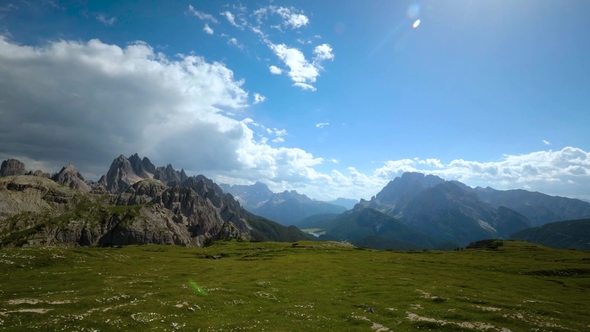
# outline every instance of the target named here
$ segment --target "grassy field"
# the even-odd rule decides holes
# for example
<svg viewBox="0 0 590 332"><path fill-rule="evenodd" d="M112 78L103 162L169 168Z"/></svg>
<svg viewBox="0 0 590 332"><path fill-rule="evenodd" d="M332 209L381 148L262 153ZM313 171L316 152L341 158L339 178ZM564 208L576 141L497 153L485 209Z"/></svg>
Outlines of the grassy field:
<svg viewBox="0 0 590 332"><path fill-rule="evenodd" d="M23 248L0 250L0 328L9 331L176 331L403 331L418 330L445 331L590 331L590 252L555 250L522 242L505 241L497 250L483 249L442 252L438 251L400 252L364 250L333 242L265 243L220 241L207 248L189 248L170 246L132 246L121 248Z"/></svg>

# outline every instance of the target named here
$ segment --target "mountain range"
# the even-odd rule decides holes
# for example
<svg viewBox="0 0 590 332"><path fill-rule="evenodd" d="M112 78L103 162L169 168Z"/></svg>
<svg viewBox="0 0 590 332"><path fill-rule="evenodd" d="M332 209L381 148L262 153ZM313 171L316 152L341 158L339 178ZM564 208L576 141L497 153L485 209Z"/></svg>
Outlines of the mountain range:
<svg viewBox="0 0 590 332"><path fill-rule="evenodd" d="M73 165L68 165L55 175L47 176L43 173L24 172L24 163L14 160L5 161L1 168L3 176L0 180L0 242L2 246L43 245L75 246L80 245L108 246L134 244L175 244L189 246L203 246L211 241L220 239L293 241L309 239L308 235L294 227L288 228L246 211L230 194L225 192L211 180L201 175L188 177L183 170L177 171L170 165L155 168L147 158L140 159L136 154L128 158L121 156L115 159L107 173L96 183L86 181Z"/></svg>
<svg viewBox="0 0 590 332"><path fill-rule="evenodd" d="M361 200L361 205L392 215L404 223L428 234L444 240L458 243L462 245L485 238L507 238L511 234L530 227L560 220L590 217L590 204L576 199L553 196L522 190L511 190L503 191L490 188L472 188L458 181L446 181L436 176L407 172L391 181L375 196L369 201Z"/></svg>
<svg viewBox="0 0 590 332"><path fill-rule="evenodd" d="M563 220L590 219L590 204L579 200L520 190L498 190L478 187L472 188L458 181L446 181L436 176L408 172L392 180L370 200L361 200L352 209L312 199L295 191L273 192L264 184L259 182L253 185L218 185L204 175L188 176L183 169L177 171L171 165L156 167L147 157L141 158L136 153L128 158L122 155L114 159L107 173L96 182L88 181L70 163L54 174L27 170L22 162L12 159L4 161L0 167L0 242L2 246L27 245L95 245L102 246L151 243L202 246L219 239L293 241L312 238L297 228L321 228L323 232L319 239L348 241L356 245L380 249L411 249L428 248L449 249L483 239L525 236L529 239L555 238L561 227L578 230L584 226L554 223ZM578 242L585 243L587 237L583 231ZM350 205L354 200L338 199ZM552 226L535 229L530 227L548 225Z"/></svg>
<svg viewBox="0 0 590 332"><path fill-rule="evenodd" d="M224 191L232 194L237 200L243 204L245 209L253 213L275 221L284 225L291 225L312 215L328 213L342 213L348 209L343 206L326 202L314 200L293 190L279 193L273 193L266 184L258 182L253 185L233 185L221 184L220 186ZM344 198L338 202L348 203Z"/></svg>

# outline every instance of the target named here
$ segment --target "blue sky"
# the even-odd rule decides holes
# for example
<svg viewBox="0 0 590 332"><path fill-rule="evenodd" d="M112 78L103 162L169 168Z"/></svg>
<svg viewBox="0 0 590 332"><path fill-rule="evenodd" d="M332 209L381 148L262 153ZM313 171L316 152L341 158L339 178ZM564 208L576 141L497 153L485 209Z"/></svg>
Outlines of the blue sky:
<svg viewBox="0 0 590 332"><path fill-rule="evenodd" d="M420 171L467 183L501 189L522 188L590 200L590 79L590 3L583 1L524 0L520 1L290 1L232 2L214 1L84 2L8 0L0 4L0 116L4 118L0 138L0 158L17 157L34 166L54 171L71 161L88 178L97 179L117 155L137 153L150 157L157 165L170 163L193 174L202 173L220 182L241 183L265 182L274 190L295 189L317 199L371 197L390 180L406 171Z"/></svg>

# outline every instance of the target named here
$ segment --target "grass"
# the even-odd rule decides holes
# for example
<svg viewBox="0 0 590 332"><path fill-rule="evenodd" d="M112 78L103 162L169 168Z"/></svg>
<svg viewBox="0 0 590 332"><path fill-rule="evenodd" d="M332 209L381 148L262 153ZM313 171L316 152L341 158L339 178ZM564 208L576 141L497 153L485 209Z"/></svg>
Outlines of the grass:
<svg viewBox="0 0 590 332"><path fill-rule="evenodd" d="M454 251L423 251L403 252L357 249L340 243L307 241L294 243L219 241L206 248L188 248L173 246L131 246L120 248L17 248L0 250L0 329L11 331L49 330L54 331L134 331L139 330L174 331L404 331L413 330L450 331L584 331L590 329L590 252L568 250L555 250L523 242L507 241L495 250L477 249ZM198 292L193 283L203 290Z"/></svg>

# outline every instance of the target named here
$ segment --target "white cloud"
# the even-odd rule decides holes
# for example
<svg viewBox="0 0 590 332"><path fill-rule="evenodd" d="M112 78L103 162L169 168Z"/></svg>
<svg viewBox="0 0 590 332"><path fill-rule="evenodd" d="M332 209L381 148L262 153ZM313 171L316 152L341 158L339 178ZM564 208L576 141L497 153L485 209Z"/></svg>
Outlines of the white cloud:
<svg viewBox="0 0 590 332"><path fill-rule="evenodd" d="M273 65L272 64L269 68L270 72L273 74L274 74L278 75L282 73L282 70L277 67Z"/></svg>
<svg viewBox="0 0 590 332"><path fill-rule="evenodd" d="M278 137L274 139L271 141L277 143L284 142L284 138L280 137Z"/></svg>
<svg viewBox="0 0 590 332"><path fill-rule="evenodd" d="M315 47L313 53L315 54L314 61L315 62L319 62L325 60L332 60L334 59L334 55L332 52L332 48L327 44L323 44Z"/></svg>
<svg viewBox="0 0 590 332"><path fill-rule="evenodd" d="M327 122L323 123L317 123L315 126L318 128L322 128L329 125L329 123Z"/></svg>
<svg viewBox="0 0 590 332"><path fill-rule="evenodd" d="M208 24L205 24L204 29L203 27L203 31L204 31L208 34L212 35L214 34L214 30L211 28L210 28Z"/></svg>
<svg viewBox="0 0 590 332"><path fill-rule="evenodd" d="M148 156L157 166L172 162L175 167L213 177L230 176L250 180L270 178L276 181L301 181L306 178L318 176L312 166L322 163L322 159L296 148L272 148L262 139L254 139L254 120L237 121L224 115L226 110L239 111L247 105L248 93L243 89L244 81L235 79L231 70L219 62L208 63L200 56L184 55L172 59L155 52L148 44L139 42L123 48L96 40L86 42L64 41L51 42L42 47L23 46L9 41L0 35L0 98L3 112L0 124L0 150L3 156L19 156L46 163L47 168L55 170L71 161L85 175L106 173L111 161L120 154L130 155L135 152ZM274 128L271 133L277 141L284 140L287 130Z"/></svg>
<svg viewBox="0 0 590 332"><path fill-rule="evenodd" d="M330 161L335 164L339 164L339 161L336 159L332 158Z"/></svg>
<svg viewBox="0 0 590 332"><path fill-rule="evenodd" d="M439 159L428 158L424 160L418 160L418 163L421 164L427 165L433 167L440 168L444 168L444 166L440 161Z"/></svg>
<svg viewBox="0 0 590 332"><path fill-rule="evenodd" d="M299 87L303 89L304 90L316 91L317 89L313 86L309 84L303 83L302 83L296 82L298 83L294 83L293 86Z"/></svg>
<svg viewBox="0 0 590 332"><path fill-rule="evenodd" d="M102 23L106 26L112 26L117 20L117 18L115 17L107 18L107 16L103 14L97 14L96 17L97 20Z"/></svg>
<svg viewBox="0 0 590 332"><path fill-rule="evenodd" d="M305 15L301 14L289 14L288 19L287 17L284 23L285 25L290 26L294 29L299 28L308 24L309 20Z"/></svg>
<svg viewBox="0 0 590 332"><path fill-rule="evenodd" d="M235 22L235 17L231 12L227 11L223 12L220 13L220 14L226 17L226 18L231 25L243 30L243 27Z"/></svg>
<svg viewBox="0 0 590 332"><path fill-rule="evenodd" d="M546 140L542 140L542 142L546 145L550 145L551 143L550 142Z"/></svg>
<svg viewBox="0 0 590 332"><path fill-rule="evenodd" d="M267 7L272 14L278 14L283 20L282 24L286 27L291 27L291 29L296 29L308 25L309 21L308 17L303 14L302 15L303 11L295 9L293 6L289 8L277 6L271 6ZM266 11L263 12L266 14Z"/></svg>
<svg viewBox="0 0 590 332"><path fill-rule="evenodd" d="M243 49L243 45L239 43L237 39L235 38L229 38L228 40L228 44L233 45L241 49Z"/></svg>
<svg viewBox="0 0 590 332"><path fill-rule="evenodd" d="M218 20L210 14L206 14L206 13L195 10L193 6L189 4L189 8L188 12L193 15L197 17L202 20L214 22L212 23L218 23Z"/></svg>
<svg viewBox="0 0 590 332"><path fill-rule="evenodd" d="M315 82L318 75L319 77L319 69L315 66L307 61L303 53L299 50L295 48L290 48L283 44L276 45L271 43L269 46L281 60L288 66L290 70L288 74L294 82L303 83Z"/></svg>
<svg viewBox="0 0 590 332"><path fill-rule="evenodd" d="M266 97L257 93L254 93L254 104L256 104L264 102L266 99Z"/></svg>

